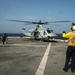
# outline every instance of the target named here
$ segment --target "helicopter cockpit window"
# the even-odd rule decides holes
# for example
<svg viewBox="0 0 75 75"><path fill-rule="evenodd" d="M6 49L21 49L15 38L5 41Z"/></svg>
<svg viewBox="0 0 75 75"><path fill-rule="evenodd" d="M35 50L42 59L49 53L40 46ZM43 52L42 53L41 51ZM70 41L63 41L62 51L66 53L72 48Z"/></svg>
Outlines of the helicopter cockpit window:
<svg viewBox="0 0 75 75"><path fill-rule="evenodd" d="M50 31L53 32L53 30Z"/></svg>
<svg viewBox="0 0 75 75"><path fill-rule="evenodd" d="M54 30L50 30L48 27L47 31L48 33L52 33L53 31Z"/></svg>
<svg viewBox="0 0 75 75"><path fill-rule="evenodd" d="M49 29L46 30L48 31L46 32L51 33L51 30Z"/></svg>

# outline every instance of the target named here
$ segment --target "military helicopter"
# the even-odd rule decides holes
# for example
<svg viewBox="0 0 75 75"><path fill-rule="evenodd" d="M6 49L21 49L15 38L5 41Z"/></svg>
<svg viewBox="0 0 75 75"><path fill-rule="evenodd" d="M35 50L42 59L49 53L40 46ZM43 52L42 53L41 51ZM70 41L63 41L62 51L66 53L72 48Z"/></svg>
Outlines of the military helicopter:
<svg viewBox="0 0 75 75"><path fill-rule="evenodd" d="M53 32L54 31L48 28L44 28L43 25L48 25L50 23L56 23L67 22L71 22L66 20L64 21L60 21L46 22L42 22L41 20L38 22L25 21L19 20L7 20L9 21L22 22L26 24L24 25L28 25L33 24L31 25L36 24L36 27L35 28L30 30L27 32L26 31L25 27L22 28L23 34L28 37L32 38L36 40L40 39L41 40L49 40L55 38L57 35Z"/></svg>

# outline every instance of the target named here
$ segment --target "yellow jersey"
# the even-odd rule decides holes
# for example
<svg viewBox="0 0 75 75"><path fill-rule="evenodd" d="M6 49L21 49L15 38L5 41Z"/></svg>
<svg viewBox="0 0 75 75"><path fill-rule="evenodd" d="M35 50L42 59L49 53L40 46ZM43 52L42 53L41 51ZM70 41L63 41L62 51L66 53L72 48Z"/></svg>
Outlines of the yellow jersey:
<svg viewBox="0 0 75 75"><path fill-rule="evenodd" d="M75 31L73 32L63 33L62 36L64 38L68 38L68 46L75 46Z"/></svg>

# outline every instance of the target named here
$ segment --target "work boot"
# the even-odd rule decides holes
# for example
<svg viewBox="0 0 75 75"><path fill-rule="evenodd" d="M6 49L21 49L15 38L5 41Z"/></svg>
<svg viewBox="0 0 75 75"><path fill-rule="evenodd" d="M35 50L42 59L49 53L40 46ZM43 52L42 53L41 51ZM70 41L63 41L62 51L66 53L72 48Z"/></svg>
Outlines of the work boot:
<svg viewBox="0 0 75 75"><path fill-rule="evenodd" d="M63 69L66 73L68 70L68 68L63 68Z"/></svg>
<svg viewBox="0 0 75 75"><path fill-rule="evenodd" d="M74 69L71 69L71 72L74 73Z"/></svg>

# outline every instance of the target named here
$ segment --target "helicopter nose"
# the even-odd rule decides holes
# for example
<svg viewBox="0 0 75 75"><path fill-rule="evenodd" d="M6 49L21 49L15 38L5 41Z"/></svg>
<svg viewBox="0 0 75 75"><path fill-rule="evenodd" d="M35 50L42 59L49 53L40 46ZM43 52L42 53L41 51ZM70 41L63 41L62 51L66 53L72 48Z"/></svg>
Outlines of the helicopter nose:
<svg viewBox="0 0 75 75"><path fill-rule="evenodd" d="M53 34L53 36L58 36L55 34Z"/></svg>
<svg viewBox="0 0 75 75"><path fill-rule="evenodd" d="M57 35L53 33L52 33L46 37L49 39L50 38L51 39L55 38Z"/></svg>

